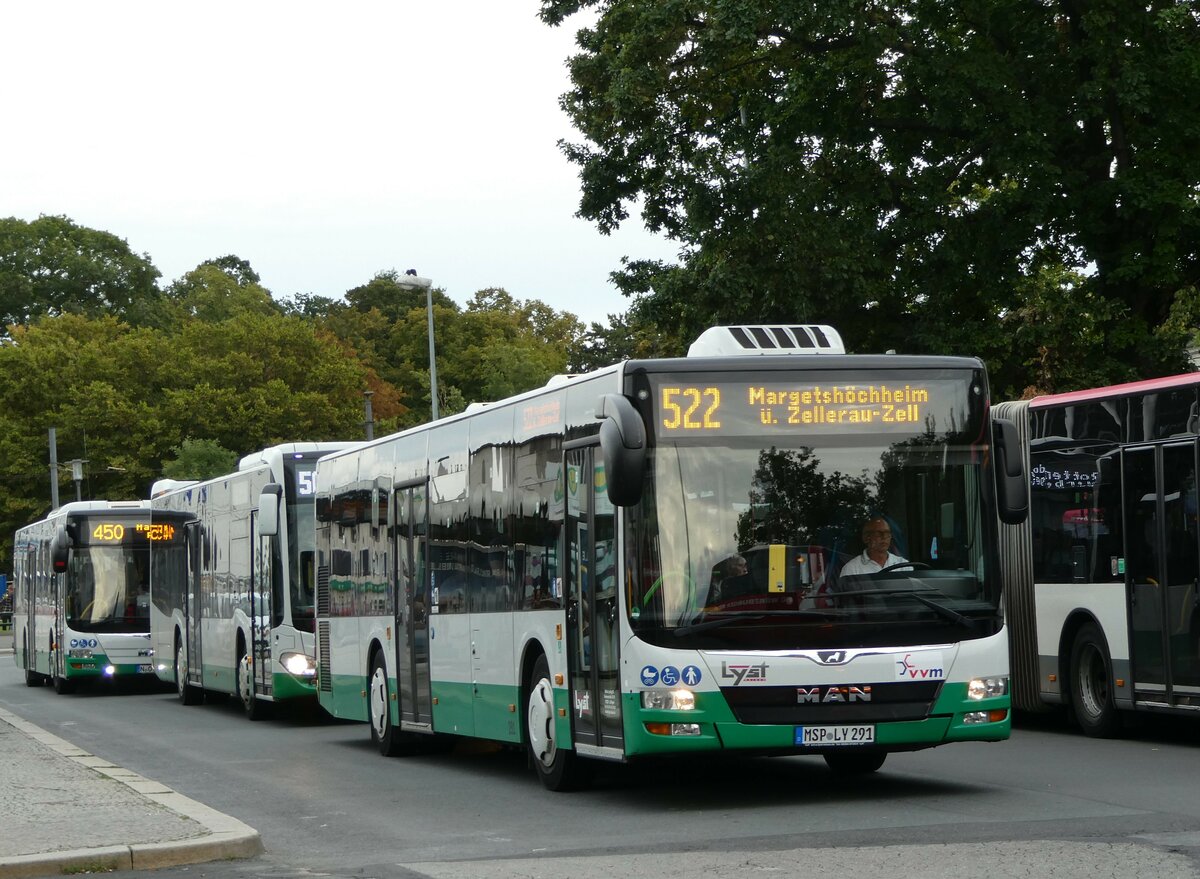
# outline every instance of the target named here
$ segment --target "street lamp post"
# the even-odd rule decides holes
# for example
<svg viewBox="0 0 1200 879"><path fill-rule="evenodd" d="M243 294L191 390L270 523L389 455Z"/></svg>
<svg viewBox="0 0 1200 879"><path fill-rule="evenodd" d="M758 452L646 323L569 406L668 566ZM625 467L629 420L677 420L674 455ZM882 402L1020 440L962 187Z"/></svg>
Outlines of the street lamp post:
<svg viewBox="0 0 1200 879"><path fill-rule="evenodd" d="M431 401L432 420L436 421L439 417L433 315L431 279L419 276L414 269L408 269L399 283L401 287L414 290L424 289L426 294L430 377Z"/></svg>

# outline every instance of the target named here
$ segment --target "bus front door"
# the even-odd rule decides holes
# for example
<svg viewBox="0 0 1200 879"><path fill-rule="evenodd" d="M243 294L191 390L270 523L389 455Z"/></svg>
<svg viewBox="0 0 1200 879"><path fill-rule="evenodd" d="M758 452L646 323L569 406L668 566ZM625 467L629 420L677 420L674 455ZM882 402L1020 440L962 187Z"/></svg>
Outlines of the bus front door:
<svg viewBox="0 0 1200 879"><path fill-rule="evenodd" d="M272 542L279 537L262 536L257 533L257 511L252 510L250 516L250 532L254 547L250 570L249 595L250 601L251 643L246 646L251 658L251 695L271 695L273 691L271 634L273 630L275 609L273 599Z"/></svg>
<svg viewBox="0 0 1200 879"><path fill-rule="evenodd" d="M427 483L421 482L396 489L394 502L396 529L395 562L396 566L395 625L397 654L395 664L400 703L400 720L402 728L417 729L427 731L432 729L432 711L429 654L429 625L430 591L425 537L428 531Z"/></svg>
<svg viewBox="0 0 1200 879"><path fill-rule="evenodd" d="M199 609L202 578L205 570L204 553L212 548L205 544L205 531L202 521L196 520L187 524L188 534L188 578L182 589L181 602L183 615L184 637L187 661L187 682L202 686L201 614Z"/></svg>
<svg viewBox="0 0 1200 879"><path fill-rule="evenodd" d="M598 446L569 447L566 455L567 539L567 604L570 698L574 743L582 753L623 754L623 734L619 671L620 602L616 579L619 571L614 508L608 500L603 466Z"/></svg>

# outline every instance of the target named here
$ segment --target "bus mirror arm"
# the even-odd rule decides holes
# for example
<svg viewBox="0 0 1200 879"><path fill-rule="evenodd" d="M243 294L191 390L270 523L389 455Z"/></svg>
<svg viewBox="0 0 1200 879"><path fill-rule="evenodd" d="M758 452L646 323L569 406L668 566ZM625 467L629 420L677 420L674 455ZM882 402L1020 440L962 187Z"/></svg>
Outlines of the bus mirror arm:
<svg viewBox="0 0 1200 879"><path fill-rule="evenodd" d="M609 500L616 506L632 506L640 500L644 479L643 475L646 457L647 443L645 427L640 414L628 398L620 394L606 394L601 397L596 417L601 420L600 437Z"/></svg>
<svg viewBox="0 0 1200 879"><path fill-rule="evenodd" d="M258 513L258 534L263 537L273 537L278 536L279 526L279 505L282 494L281 486L275 483L267 483L261 492Z"/></svg>
<svg viewBox="0 0 1200 879"><path fill-rule="evenodd" d="M1021 452L1021 443L1014 422L997 417L993 422L994 464L995 468L999 519L1010 526L1020 524L1027 518L1029 503L1029 487Z"/></svg>

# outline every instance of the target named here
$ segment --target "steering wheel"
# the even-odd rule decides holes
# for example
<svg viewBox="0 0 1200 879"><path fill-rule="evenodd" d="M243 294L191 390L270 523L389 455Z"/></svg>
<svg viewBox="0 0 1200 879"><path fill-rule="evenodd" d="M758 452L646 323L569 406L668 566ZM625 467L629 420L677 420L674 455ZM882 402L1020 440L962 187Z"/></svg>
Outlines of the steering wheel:
<svg viewBox="0 0 1200 879"><path fill-rule="evenodd" d="M929 569L931 565L917 561L908 561L893 564L883 568L874 574L880 574L907 567Z"/></svg>
<svg viewBox="0 0 1200 879"><path fill-rule="evenodd" d="M687 585L689 589L689 593L694 592L694 583L686 571L672 571L670 572L664 572L657 578L646 592L642 599L642 606L648 603L652 596L661 586L665 578L680 576Z"/></svg>

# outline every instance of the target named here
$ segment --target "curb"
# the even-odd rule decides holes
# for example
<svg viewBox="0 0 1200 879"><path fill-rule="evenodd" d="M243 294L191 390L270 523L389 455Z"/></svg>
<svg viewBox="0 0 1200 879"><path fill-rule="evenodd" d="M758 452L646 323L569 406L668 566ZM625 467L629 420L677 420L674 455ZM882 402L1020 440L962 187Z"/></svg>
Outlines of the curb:
<svg viewBox="0 0 1200 879"><path fill-rule="evenodd" d="M248 858L260 855L264 851L259 832L239 821L162 785L86 752L76 746L1 708L0 720L46 746L64 758L126 785L147 799L200 825L206 832L201 836L172 841L98 847L0 858L0 879L23 879L55 873L74 872L100 872L118 870L144 870L221 860Z"/></svg>

